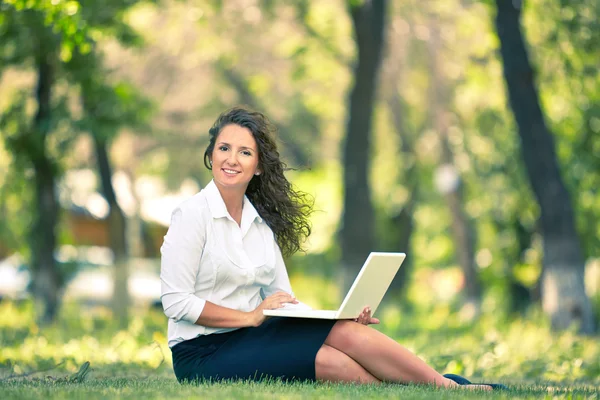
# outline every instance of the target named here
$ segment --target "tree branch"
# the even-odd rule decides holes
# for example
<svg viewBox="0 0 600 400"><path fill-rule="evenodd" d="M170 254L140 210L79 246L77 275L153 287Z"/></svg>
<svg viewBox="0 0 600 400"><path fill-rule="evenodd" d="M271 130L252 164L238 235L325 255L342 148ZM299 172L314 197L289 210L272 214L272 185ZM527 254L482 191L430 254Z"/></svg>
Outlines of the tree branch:
<svg viewBox="0 0 600 400"><path fill-rule="evenodd" d="M299 1L295 3L299 18L299 22L309 36L316 41L339 63L348 68L352 68L353 64L352 60L348 58L337 49L331 45L331 42L326 39L309 24L308 19L308 2L304 1Z"/></svg>

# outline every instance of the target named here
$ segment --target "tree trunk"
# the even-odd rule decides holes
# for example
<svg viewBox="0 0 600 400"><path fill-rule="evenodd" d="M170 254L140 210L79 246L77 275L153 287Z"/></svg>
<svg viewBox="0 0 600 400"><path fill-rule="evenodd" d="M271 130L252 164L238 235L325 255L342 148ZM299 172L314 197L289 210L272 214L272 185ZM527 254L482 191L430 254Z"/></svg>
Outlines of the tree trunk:
<svg viewBox="0 0 600 400"><path fill-rule="evenodd" d="M385 21L386 0L366 0L359 5L349 5L354 28L355 38L358 50L358 58L354 73L354 85L351 92L346 135L343 153L344 171L344 207L342 227L340 236L341 240L343 286L348 289L369 253L374 250L374 211L370 196L369 173L369 162L371 154L371 144L370 135L377 78L384 40L383 36Z"/></svg>
<svg viewBox="0 0 600 400"><path fill-rule="evenodd" d="M148 254L144 223L141 216L141 201L135 190L131 191L133 199L134 208L132 213L127 220L126 232L128 248L128 255L135 257L144 257ZM124 167L120 170L123 172L129 181L133 188L135 184L136 168L135 161L129 165ZM143 154L137 154L133 160L143 158Z"/></svg>
<svg viewBox="0 0 600 400"><path fill-rule="evenodd" d="M389 243L391 251L407 252L407 258L393 280L388 291L396 299L406 299L406 288L410 279L413 267L412 256L410 252L411 239L414 228L414 212L418 190L417 163L413 140L410 130L405 120L406 110L398 89L401 80L407 52L406 37L399 37L390 30L388 42L388 50L382 80L382 90L388 110L392 118L392 124L398 136L400 145L399 151L404 166L399 183L407 188L408 198L400 211L391 218L391 230L385 234L391 237L393 241Z"/></svg>
<svg viewBox="0 0 600 400"><path fill-rule="evenodd" d="M496 28L500 42L500 50L510 106L513 111L521 141L521 150L528 178L540 208L540 217L544 256L543 261L542 292L542 307L551 319L553 328L560 330L566 329L573 323L578 323L580 333L592 334L594 330L594 318L589 300L585 293L584 278L584 261L580 243L575 226L573 209L569 195L560 175L553 137L545 122L534 81L534 75L528 56L520 25L520 5L511 0L497 0Z"/></svg>
<svg viewBox="0 0 600 400"><path fill-rule="evenodd" d="M475 307L475 312L479 312L481 302L482 290L475 263L475 250L473 229L464 208L463 183L455 164L451 147L448 139L449 115L445 108L449 101L449 95L439 62L438 54L440 50L439 40L439 29L431 23L430 27L431 35L429 42L429 55L431 74L431 93L432 116L434 123L434 128L438 135L441 147L441 164L437 172L441 173L445 171L448 175L440 188L444 196L447 205L451 213L452 221L451 225L456 256L463 273L465 281L464 295L466 304L470 304Z"/></svg>
<svg viewBox="0 0 600 400"><path fill-rule="evenodd" d="M411 239L414 229L414 220L413 216L414 212L415 195L412 193L401 211L391 219L393 226L389 233L394 236L394 249L391 251L398 251L407 253L406 259L397 273L389 287L388 292L396 299L406 300L406 289L411 278L413 266L412 255L409 250L411 243Z"/></svg>
<svg viewBox="0 0 600 400"><path fill-rule="evenodd" d="M405 291L414 266L410 252L411 240L415 225L414 220L414 211L416 207L416 201L419 190L419 186L416 155L414 148L406 128L406 124L402 122L403 115L402 111L404 108L399 94L396 90L387 101L388 107L393 116L393 124L401 140L401 153L404 161L411 162L409 166L405 167L403 175L404 179L404 183L409 193L405 204L400 212L392 220L392 221L397 230L393 233L396 238L397 250L403 252L407 252L407 258L398 272L391 284L389 289L401 298L405 298Z"/></svg>
<svg viewBox="0 0 600 400"><path fill-rule="evenodd" d="M103 193L105 198L109 204L110 210L108 218L109 238L110 247L114 255L114 277L113 302L113 312L119 324L120 328L125 329L128 325L128 311L130 303L130 298L128 290L128 279L129 281L127 242L126 235L126 219L122 210L118 204L112 183L112 171L109 158L107 152L107 141L95 134L93 135L95 146L96 156L101 179Z"/></svg>
<svg viewBox="0 0 600 400"><path fill-rule="evenodd" d="M37 60L37 71L38 79L36 93L38 107L34 120L33 131L28 141L28 150L33 166L34 171L36 208L31 234L32 244L31 248L32 252L31 260L33 276L32 290L36 303L37 317L40 324L47 324L53 321L59 309L61 278L54 257L56 242L56 230L59 208L55 191L56 167L47 155L45 147L46 137L50 131L51 119L51 95L54 82L54 61L51 55L40 49L40 54Z"/></svg>

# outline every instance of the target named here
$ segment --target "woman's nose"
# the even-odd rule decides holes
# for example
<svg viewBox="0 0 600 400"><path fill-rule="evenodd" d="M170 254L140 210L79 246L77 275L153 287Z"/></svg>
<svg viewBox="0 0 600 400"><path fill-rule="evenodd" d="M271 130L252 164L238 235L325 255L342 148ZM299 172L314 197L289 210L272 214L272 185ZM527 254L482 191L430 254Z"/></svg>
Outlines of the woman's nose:
<svg viewBox="0 0 600 400"><path fill-rule="evenodd" d="M233 165L237 165L237 158L236 154L232 152L228 158L228 162Z"/></svg>

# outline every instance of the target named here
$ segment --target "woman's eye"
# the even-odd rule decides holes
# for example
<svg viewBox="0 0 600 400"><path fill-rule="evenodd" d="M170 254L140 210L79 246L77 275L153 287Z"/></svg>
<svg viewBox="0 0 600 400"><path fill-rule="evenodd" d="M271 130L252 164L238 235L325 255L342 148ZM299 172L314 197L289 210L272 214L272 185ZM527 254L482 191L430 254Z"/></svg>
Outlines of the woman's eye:
<svg viewBox="0 0 600 400"><path fill-rule="evenodd" d="M243 151L242 154L244 154L246 156L251 156L252 154L248 151Z"/></svg>
<svg viewBox="0 0 600 400"><path fill-rule="evenodd" d="M221 151L226 151L228 150L227 146L220 146L219 149Z"/></svg>

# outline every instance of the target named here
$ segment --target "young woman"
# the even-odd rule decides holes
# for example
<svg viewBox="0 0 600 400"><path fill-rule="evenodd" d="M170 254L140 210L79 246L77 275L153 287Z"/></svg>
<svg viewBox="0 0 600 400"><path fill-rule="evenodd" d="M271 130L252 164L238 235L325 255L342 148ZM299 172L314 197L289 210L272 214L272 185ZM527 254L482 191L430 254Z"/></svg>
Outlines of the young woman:
<svg viewBox="0 0 600 400"><path fill-rule="evenodd" d="M290 255L299 249L304 238L311 233L307 218L311 211L302 194L294 190L284 175L284 164L280 159L274 139L274 128L266 117L260 113L237 107L221 114L209 132L210 140L204 155L204 165L212 171L213 179L202 191L175 209L162 248L161 278L163 307L168 319L168 334L175 373L179 381L206 380L279 378L283 380L310 380L371 383L389 382L430 384L442 387L454 387L469 382L456 376L444 377L394 340L367 325L378 322L366 308L356 320L337 321L287 318L265 318L262 310L279 308L288 303L299 303L292 291L282 255ZM470 385L461 387L491 389L489 385Z"/></svg>

